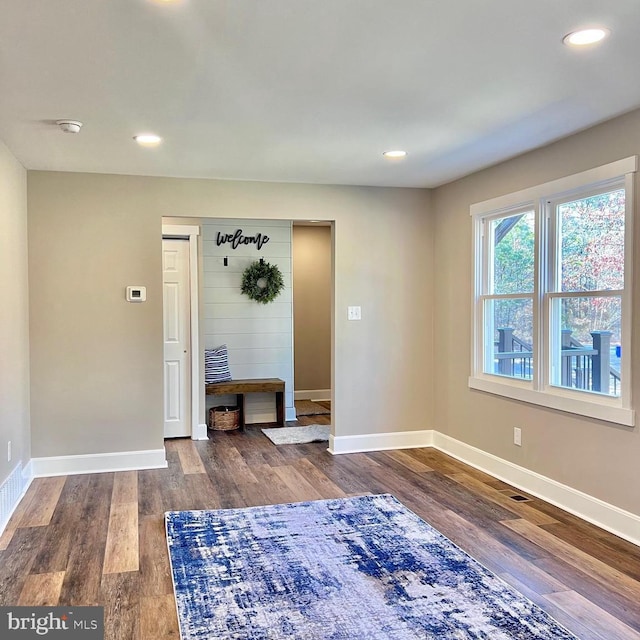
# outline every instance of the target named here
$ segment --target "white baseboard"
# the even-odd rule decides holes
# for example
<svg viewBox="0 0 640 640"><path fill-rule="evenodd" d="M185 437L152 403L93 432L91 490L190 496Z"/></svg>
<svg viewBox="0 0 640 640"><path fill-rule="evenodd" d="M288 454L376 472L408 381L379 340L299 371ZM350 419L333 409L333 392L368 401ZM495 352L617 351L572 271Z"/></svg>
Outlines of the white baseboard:
<svg viewBox="0 0 640 640"><path fill-rule="evenodd" d="M120 452L35 458L31 460L32 469L34 477L67 475L149 469L160 468L166 468L167 464L164 448L155 450Z"/></svg>
<svg viewBox="0 0 640 640"><path fill-rule="evenodd" d="M354 436L338 436L330 435L328 452L338 454L409 448L433 447L459 460L523 491L546 501L593 524L635 544L640 546L640 516L627 511L537 473L457 440L437 431L424 430L393 433L369 434Z"/></svg>
<svg viewBox="0 0 640 640"><path fill-rule="evenodd" d="M21 461L12 471L0 487L0 535L2 534L12 515L31 483L32 478L30 462L23 469Z"/></svg>
<svg viewBox="0 0 640 640"><path fill-rule="evenodd" d="M492 476L556 506L616 535L640 546L640 516L624 510L549 478L488 453L436 431L433 440L433 446L443 452Z"/></svg>
<svg viewBox="0 0 640 640"><path fill-rule="evenodd" d="M198 424L192 436L192 440L208 440L207 426L206 424Z"/></svg>
<svg viewBox="0 0 640 640"><path fill-rule="evenodd" d="M427 447L432 446L433 438L433 431L429 430L392 432L385 433L360 435L352 436L338 436L330 435L328 451L333 454L338 454L398 449Z"/></svg>
<svg viewBox="0 0 640 640"><path fill-rule="evenodd" d="M30 459L23 469L22 474L23 478L28 485L30 484L34 476L33 473L33 469L32 460Z"/></svg>
<svg viewBox="0 0 640 640"><path fill-rule="evenodd" d="M331 389L322 389L320 390L299 390L294 392L294 400L312 399L313 400L331 400Z"/></svg>
<svg viewBox="0 0 640 640"><path fill-rule="evenodd" d="M433 447L492 476L556 506L637 545L640 545L640 516L629 512L542 475L433 430L423 430L349 436L330 436L328 451L334 455L338 454L385 450L427 447ZM167 467L164 449L155 450L39 458L35 458L23 469L21 464L17 466L0 488L0 534L33 477L148 469Z"/></svg>

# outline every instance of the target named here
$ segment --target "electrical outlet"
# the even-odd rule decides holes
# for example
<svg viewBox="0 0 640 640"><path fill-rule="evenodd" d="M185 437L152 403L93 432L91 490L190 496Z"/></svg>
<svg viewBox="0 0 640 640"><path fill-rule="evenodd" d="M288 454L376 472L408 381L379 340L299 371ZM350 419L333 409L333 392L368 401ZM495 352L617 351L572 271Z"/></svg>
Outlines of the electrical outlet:
<svg viewBox="0 0 640 640"><path fill-rule="evenodd" d="M361 307L359 306L349 306L348 309L348 320L361 320Z"/></svg>
<svg viewBox="0 0 640 640"><path fill-rule="evenodd" d="M522 428L514 427L514 444L518 446L522 446L522 434L521 429Z"/></svg>
<svg viewBox="0 0 640 640"><path fill-rule="evenodd" d="M10 462L11 462L12 458L12 442L10 441L8 441L7 448L7 461Z"/></svg>

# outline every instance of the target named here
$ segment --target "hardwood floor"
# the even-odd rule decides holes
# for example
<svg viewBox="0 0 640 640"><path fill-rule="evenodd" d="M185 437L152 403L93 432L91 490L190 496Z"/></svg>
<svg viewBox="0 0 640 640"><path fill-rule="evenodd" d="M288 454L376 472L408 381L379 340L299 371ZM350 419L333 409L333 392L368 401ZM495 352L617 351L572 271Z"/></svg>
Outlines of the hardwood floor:
<svg viewBox="0 0 640 640"><path fill-rule="evenodd" d="M528 596L583 640L640 640L640 549L539 500L515 501L510 497L522 493L435 450L422 449L330 456L324 443L275 447L254 425L241 432L213 432L209 441L173 440L166 442L169 469L35 479L0 540L0 605L104 605L107 639L136 640L179 638L163 524L163 512L170 510L225 508L389 492L498 575ZM308 416L299 423L330 423L330 416Z"/></svg>

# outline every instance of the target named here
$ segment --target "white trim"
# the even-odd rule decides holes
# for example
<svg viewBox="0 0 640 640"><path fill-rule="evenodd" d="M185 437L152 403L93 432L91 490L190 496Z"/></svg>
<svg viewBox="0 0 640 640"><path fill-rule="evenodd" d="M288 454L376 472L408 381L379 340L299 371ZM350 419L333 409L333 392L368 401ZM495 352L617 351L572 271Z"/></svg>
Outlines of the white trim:
<svg viewBox="0 0 640 640"><path fill-rule="evenodd" d="M24 481L30 484L34 476L33 471L32 459L31 458L25 466L22 471L22 476Z"/></svg>
<svg viewBox="0 0 640 640"><path fill-rule="evenodd" d="M634 155L608 164L508 194L472 204L470 210L470 216L484 216L485 214L513 208L526 207L534 204L536 200L549 196L556 197L588 185L595 185L637 171L638 163L638 156Z"/></svg>
<svg viewBox="0 0 640 640"><path fill-rule="evenodd" d="M433 430L421 430L419 431L389 432L385 433L357 435L353 436L336 436L330 434L328 451L334 455L339 454L385 450L428 447L433 445Z"/></svg>
<svg viewBox="0 0 640 640"><path fill-rule="evenodd" d="M207 425L203 423L197 425L196 433L193 433L192 438L194 440L208 440L208 436Z"/></svg>
<svg viewBox="0 0 640 640"><path fill-rule="evenodd" d="M622 297L622 316L621 321L622 337L622 344L627 346L627 353L622 355L621 366L621 394L626 408L633 407L632 386L631 352L632 340L633 289L634 249L634 221L636 213L635 184L635 175L625 174L625 208L628 204L633 208L632 215L625 215L625 228L624 249L625 253L624 266L625 281ZM625 274L631 274L630 278Z"/></svg>
<svg viewBox="0 0 640 640"><path fill-rule="evenodd" d="M322 389L320 390L296 390L294 393L294 399L297 400L310 399L315 401L322 400L331 400L331 389Z"/></svg>
<svg viewBox="0 0 640 640"><path fill-rule="evenodd" d="M293 421L297 420L297 416L296 412L295 407L285 407L285 421Z"/></svg>
<svg viewBox="0 0 640 640"><path fill-rule="evenodd" d="M330 435L329 453L337 454L412 448L433 447L469 465L579 517L632 543L640 546L640 516L627 511L532 471L434 430L415 431L338 437ZM156 450L56 457L31 459L21 474L25 484L11 511L15 508L27 489L33 477L160 468L167 468L164 449Z"/></svg>
<svg viewBox="0 0 640 640"><path fill-rule="evenodd" d="M200 422L201 399L202 395L200 382L201 378L200 365L199 328L199 284L198 237L200 233L200 227L195 225L176 225L162 224L163 237L167 236L189 238L190 306L190 350L191 372L191 436L193 440L206 439L206 424L203 438Z"/></svg>
<svg viewBox="0 0 640 640"><path fill-rule="evenodd" d="M552 393L548 390L544 392L536 391L530 388L523 388L521 381L506 379L502 381L476 376L470 376L468 380L468 386L473 389L544 407L631 427L635 426L635 410L613 405L618 400L598 395L597 402L588 400L588 396L595 394L573 390L568 392L558 389L556 393ZM576 397L583 394L583 398Z"/></svg>
<svg viewBox="0 0 640 640"><path fill-rule="evenodd" d="M433 447L465 463L513 486L550 503L591 523L637 545L640 545L640 516L624 510L554 480L505 460L436 431L433 434Z"/></svg>
<svg viewBox="0 0 640 640"><path fill-rule="evenodd" d="M164 468L168 466L165 455L165 448L160 449L137 451L113 452L106 453L32 458L31 463L34 477L41 477L122 471Z"/></svg>
<svg viewBox="0 0 640 640"><path fill-rule="evenodd" d="M196 225L184 225L162 224L162 232L163 236L171 236L175 238L186 238L192 235L200 235L200 227Z"/></svg>
<svg viewBox="0 0 640 640"><path fill-rule="evenodd" d="M354 436L330 436L328 452L337 454L412 448L433 447L469 465L579 517L632 543L640 546L640 516L627 511L535 472L520 466L450 437L437 431L425 430L395 433L369 434Z"/></svg>
<svg viewBox="0 0 640 640"><path fill-rule="evenodd" d="M191 384L192 388L191 397L192 438L196 439L199 434L201 403L202 394L200 380L199 317L198 244L199 227L193 227L194 231L189 236L190 283L190 293L191 367Z"/></svg>
<svg viewBox="0 0 640 640"><path fill-rule="evenodd" d="M24 496L30 485L32 480L30 463L23 469L21 461L12 471L0 486L0 536L3 533L10 519L21 500Z"/></svg>
<svg viewBox="0 0 640 640"><path fill-rule="evenodd" d="M630 353L622 359L620 397L557 386L551 370L555 364L557 370L559 357L558 332L550 328L556 326L553 300L569 297L620 296L622 305L622 346L630 352L631 338L633 254L634 182L638 164L638 156L631 156L596 168L471 205L470 213L473 218L473 265L471 375L468 382L470 388L545 407L627 426L635 426L635 415L631 401L631 378ZM535 246L535 284L533 296L533 378L525 382L487 373L493 370L493 349L487 348L494 332L493 325L486 318L486 301L528 297L527 294L491 294L488 280L492 264L489 235L485 231L486 222L530 208L536 213ZM557 204L572 198L581 198L610 189L618 189L625 188L625 282L623 291L562 292L557 290L554 253L558 243L555 233L556 216L550 213Z"/></svg>

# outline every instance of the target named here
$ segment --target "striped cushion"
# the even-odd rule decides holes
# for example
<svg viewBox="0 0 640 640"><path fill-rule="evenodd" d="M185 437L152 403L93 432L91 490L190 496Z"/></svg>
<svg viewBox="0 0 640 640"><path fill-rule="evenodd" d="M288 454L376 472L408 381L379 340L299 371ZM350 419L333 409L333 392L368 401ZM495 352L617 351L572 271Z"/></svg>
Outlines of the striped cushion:
<svg viewBox="0 0 640 640"><path fill-rule="evenodd" d="M205 384L231 381L232 379L229 368L227 347L226 344L212 349L205 349Z"/></svg>

